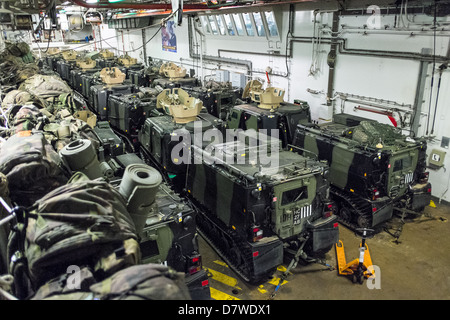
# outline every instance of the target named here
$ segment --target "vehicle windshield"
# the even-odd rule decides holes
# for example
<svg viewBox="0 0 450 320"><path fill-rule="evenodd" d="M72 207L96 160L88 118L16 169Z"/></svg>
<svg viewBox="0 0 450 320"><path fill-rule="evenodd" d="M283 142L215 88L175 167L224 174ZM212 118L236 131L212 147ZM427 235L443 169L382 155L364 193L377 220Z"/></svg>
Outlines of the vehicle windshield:
<svg viewBox="0 0 450 320"><path fill-rule="evenodd" d="M412 158L409 156L408 156L395 160L393 170L395 172L410 168L412 165Z"/></svg>
<svg viewBox="0 0 450 320"><path fill-rule="evenodd" d="M307 199L308 197L308 193L307 186L297 188L293 189L283 192L281 201L281 205L285 205L299 201L303 199Z"/></svg>

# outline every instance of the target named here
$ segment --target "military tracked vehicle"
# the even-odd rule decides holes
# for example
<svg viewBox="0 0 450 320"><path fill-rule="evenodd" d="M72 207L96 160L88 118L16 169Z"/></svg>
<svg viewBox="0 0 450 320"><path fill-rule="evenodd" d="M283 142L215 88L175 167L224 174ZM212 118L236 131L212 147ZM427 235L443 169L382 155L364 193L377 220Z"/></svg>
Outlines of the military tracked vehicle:
<svg viewBox="0 0 450 320"><path fill-rule="evenodd" d="M160 76L159 71L163 62L160 60L154 60L149 56L148 62L148 66L145 68L137 70L132 70L134 69L129 70L129 78L132 83L137 86L142 86L147 87L151 86L152 81Z"/></svg>
<svg viewBox="0 0 450 320"><path fill-rule="evenodd" d="M235 105L230 111L227 121L227 127L231 129L244 129L242 130L253 129L255 130L264 129L268 130L273 129L278 129L280 133L279 137L282 141L284 147L292 142L297 123L301 122L304 123L311 122L311 117L308 103L300 100L295 104L284 102L284 96L285 92L282 88L269 87L263 90L261 81L255 80L251 80L247 84L242 94L242 101L245 103Z"/></svg>
<svg viewBox="0 0 450 320"><path fill-rule="evenodd" d="M76 67L70 71L70 78L69 85L76 91L83 95L83 75L87 74L92 75L96 73L101 71L101 69L97 68L95 60L88 58L85 58L76 60ZM86 95L86 99L89 97Z"/></svg>
<svg viewBox="0 0 450 320"><path fill-rule="evenodd" d="M134 221L138 234L142 263L165 263L176 271L185 273L185 280L193 299L209 299L210 295L207 274L202 268L202 258L199 251L195 219L195 211L166 184L162 180L160 173L155 169L136 159L135 163L127 165L117 189L128 199L128 209Z"/></svg>
<svg viewBox="0 0 450 320"><path fill-rule="evenodd" d="M202 269L202 257L199 251L197 228L195 218L195 211L176 193L165 183L161 183L155 198L154 211L147 218L146 223L141 234L140 246L142 257L142 263L164 263L173 268L177 271L185 273L186 283L189 289L192 299L198 299L202 300L210 298L208 279L206 271Z"/></svg>
<svg viewBox="0 0 450 320"><path fill-rule="evenodd" d="M242 93L242 88L232 87L231 82L218 82L211 80L201 87L180 87L185 90L189 93L189 94L198 98L201 100L208 113L225 121L231 108L235 106L237 99L241 97Z"/></svg>
<svg viewBox="0 0 450 320"><path fill-rule="evenodd" d="M183 143L194 144L194 133L199 134L200 140L205 130L216 128L222 135L222 121L205 112L201 112L203 107L202 101L196 98L190 97L184 89L177 88L172 89L165 89L157 96L157 109L160 113L160 116L153 116L146 119L144 124L139 132L139 141L141 145L142 155L158 166L163 174L168 177L179 187L184 185L184 176L186 172L186 167L190 159L188 154L184 152ZM209 140L198 142L202 145L209 143Z"/></svg>
<svg viewBox="0 0 450 320"><path fill-rule="evenodd" d="M180 272L185 273L185 280L192 297L196 299L210 299L207 273L202 268L202 259L199 252L194 210L176 193L170 187L166 182L162 181L161 174L155 169L147 165L135 153L125 153L122 141L114 133L109 126L108 122L99 122L93 129L100 143L85 139L78 139L65 146L59 153L67 167L72 173L81 172L91 179L104 178L117 188L122 195L127 199L127 207L135 226L138 237L141 255L141 263L163 263Z"/></svg>
<svg viewBox="0 0 450 320"><path fill-rule="evenodd" d="M256 283L272 273L288 254L298 260L313 261L313 256L319 256L329 251L337 240L339 232L337 218L333 214L333 204L329 198L328 168L326 164L280 149L280 140L275 146L257 142L258 145L246 142L246 137L232 141L211 145L203 149L192 145L194 162L188 168L186 183L187 194L198 210L197 224L202 235L231 268L246 281ZM274 159L274 163L262 159L266 154Z"/></svg>
<svg viewBox="0 0 450 320"><path fill-rule="evenodd" d="M136 138L139 130L147 117L154 115L161 115L156 109L157 101L157 96L160 92L158 89L145 87L144 88L139 88L139 91L131 94L122 94L112 95L108 97L109 112L108 117L109 121L113 127L128 135L132 138Z"/></svg>
<svg viewBox="0 0 450 320"><path fill-rule="evenodd" d="M136 58L131 57L127 54L124 55L120 56L117 60L118 66L121 67L122 73L123 71L126 75L126 79L130 79L130 72L131 70L135 71L144 69L143 64L138 62Z"/></svg>
<svg viewBox="0 0 450 320"><path fill-rule="evenodd" d="M57 70L57 61L62 60L61 49L57 48L49 48L47 52L47 54L44 59L45 62L50 69L56 72Z"/></svg>
<svg viewBox="0 0 450 320"><path fill-rule="evenodd" d="M188 76L186 68L175 64L171 62L165 62L160 66L159 73L159 77L155 79L151 82L151 87L161 86L164 89L170 89L183 86L185 87L188 86L197 86L200 84L197 78L191 77Z"/></svg>
<svg viewBox="0 0 450 320"><path fill-rule="evenodd" d="M63 51L61 54L62 59L58 60L56 63L56 72L60 75L63 80L70 82L70 73L72 69L76 68L78 53L74 50L66 50L68 51Z"/></svg>
<svg viewBox="0 0 450 320"><path fill-rule="evenodd" d="M129 94L135 92L135 86L128 81L125 80L126 75L119 69L115 67L110 68L106 67L100 71L100 77L102 84L94 85L90 87L89 97L88 102L93 110L101 120L108 120L109 109L108 104L108 99L110 95Z"/></svg>
<svg viewBox="0 0 450 320"><path fill-rule="evenodd" d="M117 59L114 54L114 53L110 51L107 49L103 49L99 51L99 55L98 56L95 60L96 60L96 64L100 67L99 68L113 67L117 65Z"/></svg>
<svg viewBox="0 0 450 320"><path fill-rule="evenodd" d="M360 118L344 114L335 115L333 122L319 126L299 124L296 131L293 145L317 155L320 160L327 160L330 166L331 193L333 198L339 205L339 214L341 221L352 228L371 227L377 226L391 218L394 210L406 210L410 212L420 212L430 202L431 194L431 188L426 170L426 142L422 139L415 139L402 135L401 130L375 121L366 121Z"/></svg>

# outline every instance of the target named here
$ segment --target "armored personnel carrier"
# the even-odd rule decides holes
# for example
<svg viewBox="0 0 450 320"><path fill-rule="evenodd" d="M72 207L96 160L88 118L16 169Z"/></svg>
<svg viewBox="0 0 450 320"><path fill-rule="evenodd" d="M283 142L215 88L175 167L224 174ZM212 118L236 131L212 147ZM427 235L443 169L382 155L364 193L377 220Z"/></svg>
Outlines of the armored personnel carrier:
<svg viewBox="0 0 450 320"><path fill-rule="evenodd" d="M99 54L96 60L96 64L97 64L99 68L113 67L117 65L117 60L114 54L114 53L107 49L103 49L99 51Z"/></svg>
<svg viewBox="0 0 450 320"><path fill-rule="evenodd" d="M109 111L108 104L108 97L112 95L125 94L129 94L135 92L135 87L128 81L127 83L125 80L125 74L116 67L109 68L103 68L100 72L100 78L103 84L94 85L90 87L89 103L100 119L101 120L108 120L108 115Z"/></svg>
<svg viewBox="0 0 450 320"><path fill-rule="evenodd" d="M185 273L186 282L193 300L201 300L210 299L208 277L205 270L202 269L202 257L199 249L197 228L195 218L195 212L184 199L183 199L169 187L166 183L162 182L155 197L154 210L146 219L146 223L141 234L140 248L142 256L142 263L165 263L173 268L177 271Z"/></svg>
<svg viewBox="0 0 450 320"><path fill-rule="evenodd" d="M375 121L368 121L344 114L335 115L333 122L319 126L298 124L294 139L293 145L300 148L300 154L305 150L318 156L319 160L327 160L330 166L331 193L333 198L339 205L339 215L342 222L353 228L374 227L391 218L394 210L407 210L411 212L420 212L430 202L431 194L431 188L426 170L426 142L422 139L415 139L402 135L401 130Z"/></svg>
<svg viewBox="0 0 450 320"><path fill-rule="evenodd" d="M97 69L95 60L88 58L81 59L76 59L76 67L70 71L70 79L69 83L73 89L83 95L83 82L82 77L85 73L91 75L101 71L98 67Z"/></svg>
<svg viewBox="0 0 450 320"><path fill-rule="evenodd" d="M61 54L62 58L56 62L56 72L60 75L62 79L68 82L70 82L70 74L71 70L75 68L76 66L78 54L75 50L66 50L68 51L63 51Z"/></svg>
<svg viewBox="0 0 450 320"><path fill-rule="evenodd" d="M204 106L210 114L225 121L231 108L235 106L237 99L241 97L242 93L242 88L232 87L231 82L219 82L211 80L201 87L181 87L191 95L196 97L202 100Z"/></svg>
<svg viewBox="0 0 450 320"><path fill-rule="evenodd" d="M328 171L328 165L279 148L282 142L268 146L263 143L251 144L240 138L238 140L227 142L203 149L193 145L194 164L189 166L186 181L187 194L198 210L197 223L202 235L231 268L246 281L256 283L272 273L283 261L285 254L294 254L294 259L302 258L307 261L311 258L329 251L337 240L339 232L337 218L332 214L333 204L328 198L329 184L326 178ZM265 161L261 156L266 152L276 160L275 164Z"/></svg>
<svg viewBox="0 0 450 320"><path fill-rule="evenodd" d="M194 143L194 135L196 132L199 136L201 145L208 143L208 141L203 141L202 136L205 131L209 129L217 129L222 136L222 121L205 112L201 112L203 107L201 100L191 97L183 90L179 88L165 89L157 96L157 109L160 113L160 116L153 116L146 119L144 124L139 132L139 140L143 156L151 161L158 166L163 174L168 177L179 187L184 185L184 178L186 171L186 167L190 160L188 153L189 145Z"/></svg>
<svg viewBox="0 0 450 320"><path fill-rule="evenodd" d="M284 102L284 96L285 92L282 88L269 87L263 90L261 81L255 80L250 80L243 91L242 98L245 103L236 105L231 109L227 121L227 127L231 129L254 129L279 130L279 136L282 141L284 147L291 143L294 135L297 123L302 122L311 122L311 117L308 102L300 101L296 104Z"/></svg>
<svg viewBox="0 0 450 320"><path fill-rule="evenodd" d="M137 93L112 95L108 97L109 110L108 119L112 126L117 129L133 138L137 137L138 132L147 117L154 115L160 115L160 112L156 110L157 102L157 95L161 92L154 88L142 87Z"/></svg>
<svg viewBox="0 0 450 320"><path fill-rule="evenodd" d="M202 268L202 258L199 251L195 219L195 211L166 184L162 180L160 173L152 167L137 162L127 165L117 189L128 199L128 209L132 215L139 237L139 241L142 263L164 263L179 272L185 273L185 280L193 299L209 299L210 295L207 274Z"/></svg>
<svg viewBox="0 0 450 320"><path fill-rule="evenodd" d="M148 66L145 68L136 70L132 69L129 70L128 73L130 81L135 85L139 87L142 86L147 87L151 86L152 81L160 76L159 71L163 62L160 60L154 60L149 56L148 62Z"/></svg>
<svg viewBox="0 0 450 320"><path fill-rule="evenodd" d="M45 57L45 62L50 69L56 72L57 70L57 61L61 59L62 59L61 52L62 51L58 48L49 48Z"/></svg>
<svg viewBox="0 0 450 320"><path fill-rule="evenodd" d="M142 64L138 62L136 58L133 58L127 54L120 56L117 60L118 65L117 66L121 68L122 72L124 72L126 76L126 80L130 78L130 72L131 70L138 71L136 70L141 70L144 68Z"/></svg>
<svg viewBox="0 0 450 320"><path fill-rule="evenodd" d="M159 73L159 77L155 79L150 83L152 87L160 86L164 89L169 89L184 86L184 87L189 86L191 87L199 85L199 82L196 78L188 76L186 68L177 65L171 62L165 62L160 66Z"/></svg>
<svg viewBox="0 0 450 320"><path fill-rule="evenodd" d="M120 146L121 141L119 137L114 135L107 122L98 122L94 129L100 143L85 139L79 139L70 143L60 151L61 156L71 173L80 172L91 179L104 178L118 190L127 200L127 208L133 221L137 233L141 259L140 263L160 263L165 264L179 272L185 273L186 284L193 299L209 299L210 295L207 274L202 268L202 258L199 250L195 219L195 211L176 193L163 180L158 170L147 165L135 153L126 153Z"/></svg>

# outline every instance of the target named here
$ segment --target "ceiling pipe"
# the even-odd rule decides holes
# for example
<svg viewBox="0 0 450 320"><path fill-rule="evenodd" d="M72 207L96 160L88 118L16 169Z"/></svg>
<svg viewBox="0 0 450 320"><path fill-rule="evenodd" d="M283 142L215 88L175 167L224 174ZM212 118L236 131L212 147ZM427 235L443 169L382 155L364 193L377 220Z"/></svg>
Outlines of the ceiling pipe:
<svg viewBox="0 0 450 320"><path fill-rule="evenodd" d="M126 1L122 2L113 3L105 2L91 3L87 3L82 0L70 0L76 5L88 8L105 9L156 9L171 10L172 8L171 3L127 3ZM183 4L183 9L192 10L192 9L197 10L204 10L209 9L207 5L203 4Z"/></svg>
<svg viewBox="0 0 450 320"><path fill-rule="evenodd" d="M231 5L222 4L216 5L208 5L208 2L204 3L183 3L183 9L188 10L215 10L220 9L225 10L246 7L259 7L290 4L307 3L313 3L318 0L286 0L284 1L263 1L249 4L244 2L240 5L237 1ZM156 9L171 10L172 8L171 3L127 3L126 1L114 3L105 2L87 3L82 0L69 0L79 6L88 8L105 9Z"/></svg>

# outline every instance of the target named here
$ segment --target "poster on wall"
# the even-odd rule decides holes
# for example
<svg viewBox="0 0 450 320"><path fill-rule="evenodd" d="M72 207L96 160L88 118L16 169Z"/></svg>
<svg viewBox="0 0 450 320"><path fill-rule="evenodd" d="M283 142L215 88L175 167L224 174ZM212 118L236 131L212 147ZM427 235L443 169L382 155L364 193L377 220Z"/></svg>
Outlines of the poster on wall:
<svg viewBox="0 0 450 320"><path fill-rule="evenodd" d="M161 29L162 35L162 47L163 51L176 52L177 52L177 44L176 37L174 29L174 21L169 21L165 24L167 25Z"/></svg>

